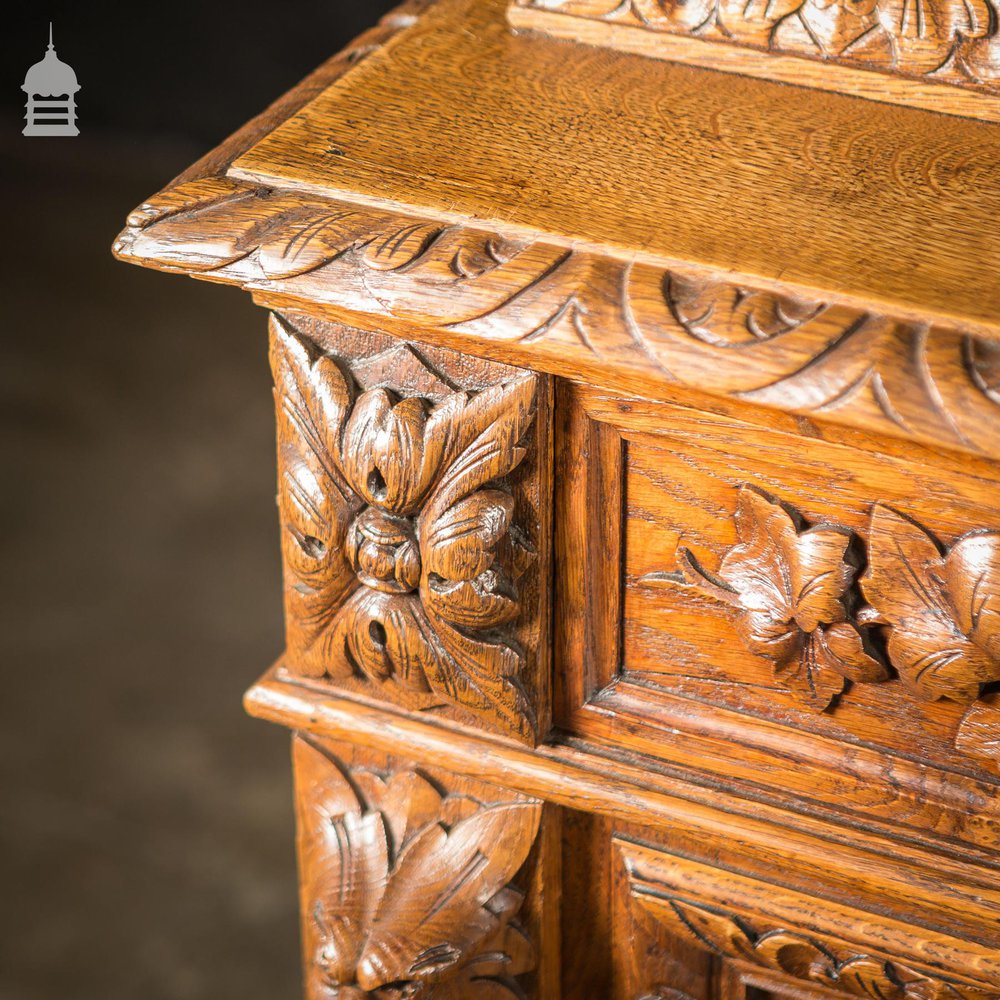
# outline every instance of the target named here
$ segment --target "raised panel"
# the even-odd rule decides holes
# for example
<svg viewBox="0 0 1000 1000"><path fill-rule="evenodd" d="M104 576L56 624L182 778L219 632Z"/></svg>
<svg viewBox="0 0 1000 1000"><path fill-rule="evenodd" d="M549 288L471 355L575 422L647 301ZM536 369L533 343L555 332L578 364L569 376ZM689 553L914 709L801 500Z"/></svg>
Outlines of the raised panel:
<svg viewBox="0 0 1000 1000"><path fill-rule="evenodd" d="M592 389L564 385L558 394L560 450L600 440L613 461L594 461L556 476L558 551L556 576L558 615L556 661L564 692L557 721L574 733L626 747L684 769L709 772L745 793L812 811L818 808L873 820L894 835L941 838L994 849L1000 844L996 702L1000 535L996 470L990 463L916 449L904 456L878 439L824 440L807 424L770 425L752 410L717 412L686 405L619 399ZM621 509L614 560L602 568L586 551L593 532L565 513L618 469L610 510ZM587 631L586 622L620 607L618 626Z"/></svg>

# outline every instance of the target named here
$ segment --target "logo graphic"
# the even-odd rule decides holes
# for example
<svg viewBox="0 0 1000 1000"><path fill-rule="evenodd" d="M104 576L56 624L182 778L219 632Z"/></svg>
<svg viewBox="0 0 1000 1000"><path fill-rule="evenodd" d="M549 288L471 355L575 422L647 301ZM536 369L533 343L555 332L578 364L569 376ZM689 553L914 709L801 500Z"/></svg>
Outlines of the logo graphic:
<svg viewBox="0 0 1000 1000"><path fill-rule="evenodd" d="M80 134L76 124L75 94L81 89L73 69L57 57L52 40L52 25L50 21L48 48L43 59L30 67L26 75L22 89L27 94L26 111L27 124L23 130L25 136L75 136Z"/></svg>

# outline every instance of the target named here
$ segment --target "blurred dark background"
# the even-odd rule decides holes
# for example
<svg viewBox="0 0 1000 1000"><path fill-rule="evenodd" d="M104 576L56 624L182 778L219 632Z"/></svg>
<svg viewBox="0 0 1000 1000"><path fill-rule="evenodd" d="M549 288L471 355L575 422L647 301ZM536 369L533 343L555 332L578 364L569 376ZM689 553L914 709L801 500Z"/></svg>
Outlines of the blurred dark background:
<svg viewBox="0 0 1000 1000"><path fill-rule="evenodd" d="M128 211L392 7L390 0L325 0L321 3L210 5L182 0L171 5L27 4L5 24L0 116L5 223L0 239L4 310L0 382L0 649L3 659L0 718L0 996L4 1000L171 1000L292 998L300 995L291 798L286 733L242 716L241 693L281 650L281 631L271 403L263 314L240 292L116 264L108 250ZM59 56L78 73L79 138L23 138L23 73L44 55L50 19Z"/></svg>

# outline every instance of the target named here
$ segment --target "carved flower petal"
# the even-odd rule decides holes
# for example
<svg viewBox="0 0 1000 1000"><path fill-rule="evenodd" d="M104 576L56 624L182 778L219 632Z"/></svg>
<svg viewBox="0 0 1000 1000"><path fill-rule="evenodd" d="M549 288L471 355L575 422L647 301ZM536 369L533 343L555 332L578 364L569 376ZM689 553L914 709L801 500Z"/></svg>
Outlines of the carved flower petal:
<svg viewBox="0 0 1000 1000"><path fill-rule="evenodd" d="M969 534L960 539L951 550L945 562L945 581L948 594L959 628L978 646L996 661L996 677L1000 678L1000 531L983 531Z"/></svg>
<svg viewBox="0 0 1000 1000"><path fill-rule="evenodd" d="M472 580L491 567L494 561L496 545L507 532L513 512L513 498L498 490L482 490L459 502L440 516L425 534L425 563L428 571L446 580Z"/></svg>
<svg viewBox="0 0 1000 1000"><path fill-rule="evenodd" d="M386 496L383 475L379 465L386 465L385 449L379 440L383 438L393 400L383 388L363 393L356 402L346 423L340 452L341 466L353 489L370 503L376 504Z"/></svg>
<svg viewBox="0 0 1000 1000"><path fill-rule="evenodd" d="M478 629L488 628L516 619L519 610L518 603L509 592L510 588L499 574L491 569L471 580L451 581L426 579L420 591L425 605L434 614L454 625Z"/></svg>
<svg viewBox="0 0 1000 1000"><path fill-rule="evenodd" d="M392 678L404 687L417 691L428 691L427 673L440 654L434 636L415 594L391 594L362 587L341 608L331 629L326 656L327 669L330 676L345 678L360 670L372 680L378 682Z"/></svg>
<svg viewBox="0 0 1000 1000"><path fill-rule="evenodd" d="M866 598L880 620L889 624L888 655L904 682L928 700L945 697L965 704L977 698L982 683L996 676L997 665L995 659L965 636L956 619L944 588L946 575L959 582L967 557L961 553L953 572L946 573L945 562L934 540L918 525L887 507L875 505L871 516L868 552L869 566L860 583Z"/></svg>

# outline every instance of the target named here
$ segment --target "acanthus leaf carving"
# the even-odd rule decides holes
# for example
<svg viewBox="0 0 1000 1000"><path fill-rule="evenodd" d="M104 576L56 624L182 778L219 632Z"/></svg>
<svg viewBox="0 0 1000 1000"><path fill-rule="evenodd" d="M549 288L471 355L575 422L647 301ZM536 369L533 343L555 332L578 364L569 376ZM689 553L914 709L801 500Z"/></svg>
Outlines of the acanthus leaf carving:
<svg viewBox="0 0 1000 1000"><path fill-rule="evenodd" d="M398 395L382 384L358 392L351 376L283 321L274 318L272 355L279 418L280 504L283 522L290 668L307 676L346 679L361 675L378 684L393 683L413 692L434 693L451 703L494 719L502 730L525 740L533 737L534 715L519 679L525 654L507 629L520 613L518 581L533 561L533 549L516 518L514 500L507 483L527 454L525 442L535 416L537 377L526 373L472 394L432 382L414 354L407 355L411 383L434 395ZM371 374L381 381L382 368L371 366Z"/></svg>
<svg viewBox="0 0 1000 1000"><path fill-rule="evenodd" d="M540 822L541 804L531 799L490 803L460 792L448 792L411 767L386 773L347 767L300 738L295 743L307 981L309 1000L399 1000L403 997L426 997L430 1000L514 1000L521 996L515 978L534 967L534 949L517 920L524 894L511 883L528 857Z"/></svg>
<svg viewBox="0 0 1000 1000"><path fill-rule="evenodd" d="M341 304L346 288L357 297L353 309L434 326L455 336L515 342L545 368L555 360L590 363L596 357L610 374L688 385L708 392L887 433L988 454L995 452L1000 413L996 374L998 342L799 295L775 293L714 272L619 261L545 242L511 241L482 228L438 225L415 216L298 193L251 187L224 176L190 181L164 191L135 212L115 248L119 256L169 270L182 270L249 287L293 292L321 303ZM371 253L384 244L392 266L377 266ZM424 239L412 240L407 235L428 228Z"/></svg>
<svg viewBox="0 0 1000 1000"><path fill-rule="evenodd" d="M856 570L849 558L851 531L838 525L822 524L801 530L781 503L746 485L739 490L735 521L740 542L725 553L717 575L707 572L688 549L679 550L679 563L687 583L738 610L737 629L747 648L772 662L775 679L802 697L813 709L824 710L843 689L847 680L873 682L888 679L886 667L868 651L859 628L849 619L848 595Z"/></svg>
<svg viewBox="0 0 1000 1000"><path fill-rule="evenodd" d="M777 2L730 0L634 0L630 3L596 3L592 0L514 0L521 7L545 9L616 24L635 24L654 31L683 34L760 49L824 59L916 77L927 76L947 83L993 91L1000 76L1000 59L997 55L997 9L990 0L962 3L952 0L828 0L781 0Z"/></svg>

